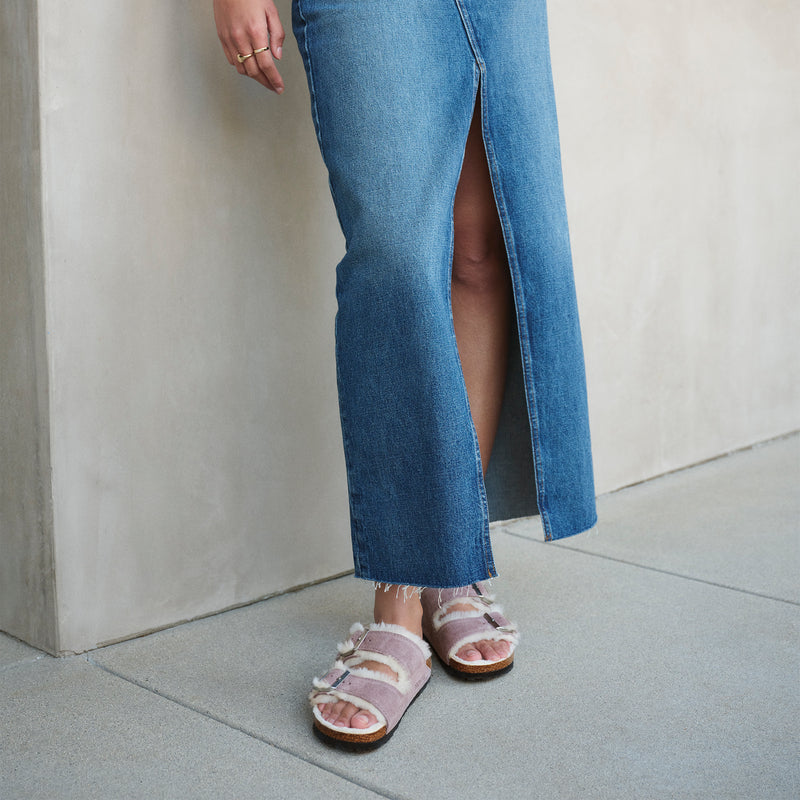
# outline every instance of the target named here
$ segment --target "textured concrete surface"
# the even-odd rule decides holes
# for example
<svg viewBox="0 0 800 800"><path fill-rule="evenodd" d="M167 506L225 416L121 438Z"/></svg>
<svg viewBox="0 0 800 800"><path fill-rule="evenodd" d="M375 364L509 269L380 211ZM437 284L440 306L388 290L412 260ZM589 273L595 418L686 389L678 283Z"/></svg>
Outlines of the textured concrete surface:
<svg viewBox="0 0 800 800"><path fill-rule="evenodd" d="M560 541L557 545L756 593L800 603L800 534L800 435L792 435L656 479L598 499L599 525L588 534ZM504 529L514 534L544 540L538 517L507 524Z"/></svg>
<svg viewBox="0 0 800 800"><path fill-rule="evenodd" d="M22 662L34 661L44 658L45 654L41 651L29 646L22 642L4 634L0 633L0 670Z"/></svg>
<svg viewBox="0 0 800 800"><path fill-rule="evenodd" d="M0 703L6 716L0 738L2 744L3 784L0 793L4 798L105 798L150 797L179 798L310 797L322 799L333 797L368 799L372 794L261 741L111 675L76 657L59 662L51 659L4 673L0 688Z"/></svg>
<svg viewBox="0 0 800 800"><path fill-rule="evenodd" d="M3 671L0 694L3 717L0 772L11 775L12 797L227 797L300 796L420 798L517 797L614 799L798 797L800 605L786 595L783 571L771 571L751 556L750 515L757 504L775 532L763 545L791 572L798 573L798 517L786 511L796 502L797 482L789 479L748 495L740 490L757 465L765 477L794 470L797 436L603 498L602 533L581 544L546 544L534 539L535 522L523 521L493 531L501 577L494 587L524 632L514 671L488 684L464 684L435 667L432 683L404 719L392 741L374 754L356 755L330 750L312 737L305 699L312 675L323 674L352 620L369 618L369 587L348 577L77 657L16 663ZM710 524L697 500L698 492L725 507L725 525ZM696 514L694 563L684 554L691 512ZM721 548L729 551L721 567L711 556ZM677 508L687 515L684 529L676 523Z"/></svg>

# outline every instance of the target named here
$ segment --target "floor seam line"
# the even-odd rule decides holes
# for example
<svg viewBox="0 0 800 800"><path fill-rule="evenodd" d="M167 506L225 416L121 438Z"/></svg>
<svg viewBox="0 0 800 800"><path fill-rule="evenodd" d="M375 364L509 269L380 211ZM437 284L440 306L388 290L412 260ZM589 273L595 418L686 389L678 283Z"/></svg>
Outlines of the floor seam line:
<svg viewBox="0 0 800 800"><path fill-rule="evenodd" d="M541 545L546 545L588 556L595 557L634 567L704 584L760 598L791 605L796 607L800 606L799 602L709 580L688 575L673 571L639 563L595 552L585 550L554 542L545 542L506 530L504 532L513 537Z"/></svg>
<svg viewBox="0 0 800 800"><path fill-rule="evenodd" d="M400 796L390 795L381 790L367 784L358 782L351 777L328 766L312 760L255 732L234 724L210 712L157 689L147 685L136 679L116 671L96 661L89 655L83 657L87 663L117 678L199 715L203 716L228 728L269 746L312 766L322 770L343 780L357 787L368 791L387 800L403 800Z"/></svg>

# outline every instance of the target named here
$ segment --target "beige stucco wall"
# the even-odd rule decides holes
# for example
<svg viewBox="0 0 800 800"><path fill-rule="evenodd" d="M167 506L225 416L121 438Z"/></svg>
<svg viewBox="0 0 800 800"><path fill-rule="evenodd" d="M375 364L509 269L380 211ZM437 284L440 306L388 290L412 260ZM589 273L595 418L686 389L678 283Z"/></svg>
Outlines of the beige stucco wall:
<svg viewBox="0 0 800 800"><path fill-rule="evenodd" d="M347 510L333 367L334 264L343 250L311 124L302 65L290 36L283 65L288 91L279 99L228 68L215 37L209 5L186 0L116 3L39 0L40 115L42 141L43 279L46 319L31 312L28 332L2 326L4 369L21 369L5 346L20 335L32 348L44 335L50 406L43 411L50 437L57 605L38 613L54 618L49 633L35 643L55 651L77 651L263 596L350 568ZM798 428L798 252L797 200L800 112L794 98L800 75L796 46L800 8L791 2L636 3L632 0L602 3L551 3L553 57L562 131L565 173L586 350L598 490L603 492ZM4 528L12 498L4 493L2 547L21 549ZM22 241L10 240L18 262L25 264ZM289 3L281 1L283 21L290 25ZM14 466L3 460L3 483ZM27 393L42 396L27 377Z"/></svg>

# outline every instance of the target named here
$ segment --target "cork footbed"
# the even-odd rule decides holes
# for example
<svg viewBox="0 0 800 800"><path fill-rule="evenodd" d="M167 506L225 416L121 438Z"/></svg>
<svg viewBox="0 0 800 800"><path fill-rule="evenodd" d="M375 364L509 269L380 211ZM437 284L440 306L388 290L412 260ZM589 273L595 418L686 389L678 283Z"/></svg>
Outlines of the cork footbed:
<svg viewBox="0 0 800 800"><path fill-rule="evenodd" d="M386 724L376 732L366 734L356 734L351 731L356 729L347 728L338 731L335 726L326 725L315 718L314 725L317 730L327 738L336 740L341 742L370 744L386 737L387 733Z"/></svg>
<svg viewBox="0 0 800 800"><path fill-rule="evenodd" d="M505 659L488 663L482 662L471 664L460 659L452 659L448 664L436 654L440 662L448 673L456 677L473 680L493 678L506 673L512 669L514 661L514 652Z"/></svg>

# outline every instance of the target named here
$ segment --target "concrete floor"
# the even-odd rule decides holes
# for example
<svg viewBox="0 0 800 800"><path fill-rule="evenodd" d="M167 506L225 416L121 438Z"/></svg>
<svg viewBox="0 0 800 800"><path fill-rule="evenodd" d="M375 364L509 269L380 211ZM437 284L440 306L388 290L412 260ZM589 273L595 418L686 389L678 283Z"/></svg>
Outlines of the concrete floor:
<svg viewBox="0 0 800 800"><path fill-rule="evenodd" d="M500 577L494 588L524 632L514 671L492 683L464 685L435 666L432 683L404 719L391 742L371 755L342 754L313 739L305 699L312 675L323 675L352 620L368 621L369 593L364 584L347 577L80 656L56 660L0 634L0 798L21 798L451 798L739 798L771 800L800 797L800 436L791 436L600 498L599 529L561 543L543 544L538 518L504 524L493 531Z"/></svg>

